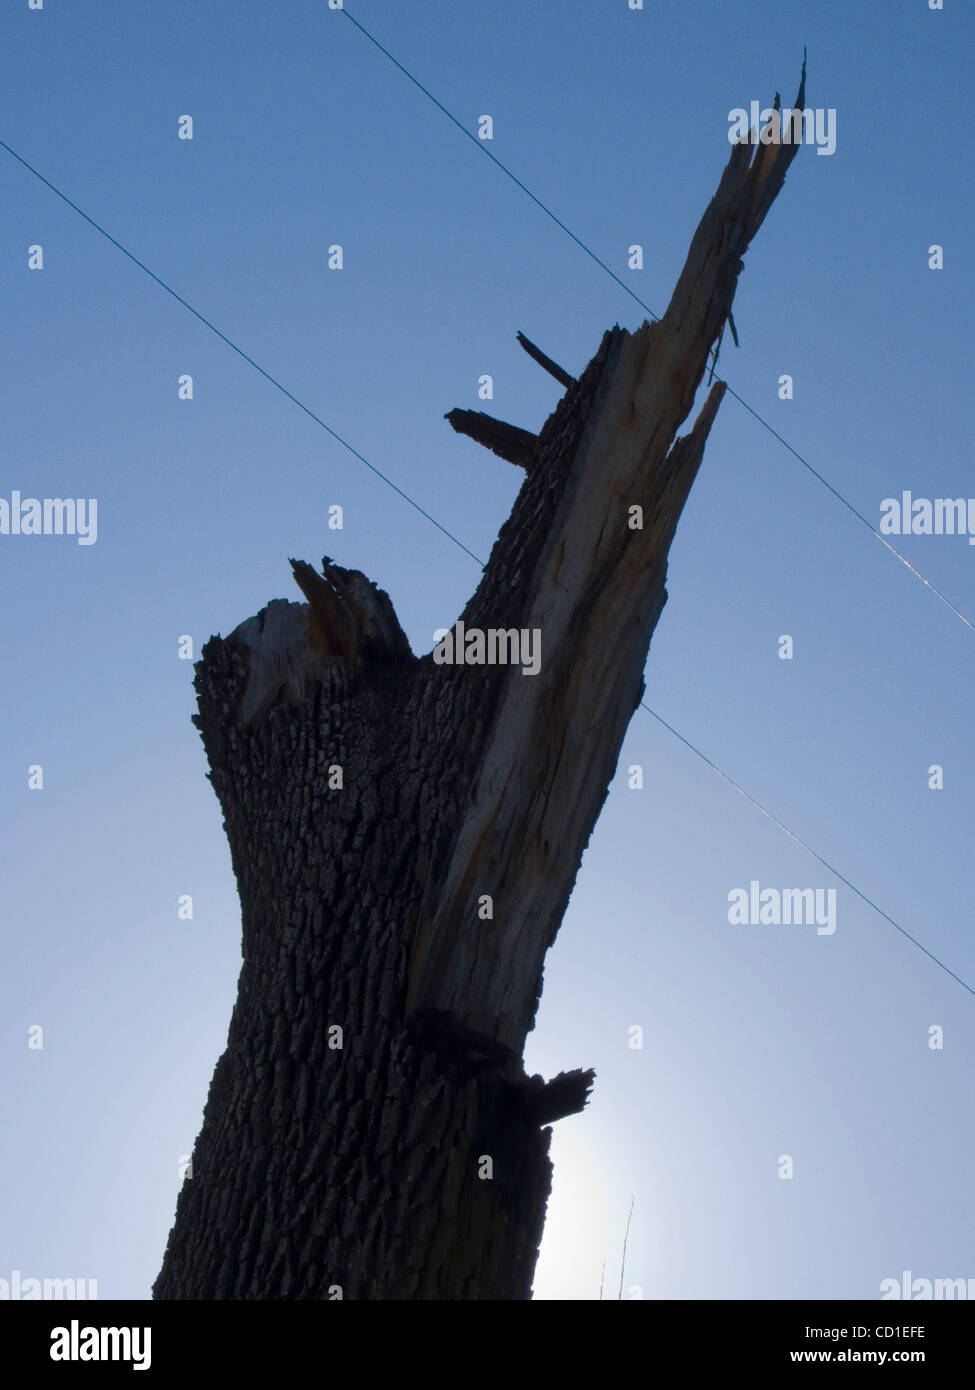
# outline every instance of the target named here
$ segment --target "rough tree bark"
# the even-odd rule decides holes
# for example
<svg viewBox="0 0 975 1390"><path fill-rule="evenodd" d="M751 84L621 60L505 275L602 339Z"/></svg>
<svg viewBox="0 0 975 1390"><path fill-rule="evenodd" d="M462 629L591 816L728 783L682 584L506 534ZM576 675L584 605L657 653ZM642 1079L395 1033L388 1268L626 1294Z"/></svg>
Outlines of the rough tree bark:
<svg viewBox="0 0 975 1390"><path fill-rule="evenodd" d="M218 1062L154 1296L171 1299L463 1299L528 1299L550 1185L549 1122L584 1107L593 1073L568 1072L548 1083L525 1075L520 1057L540 999L544 955L555 939L582 856L613 776L626 727L641 698L649 641L664 604L667 553L725 388L716 381L689 435L676 439L730 312L743 255L783 182L796 146L752 142L737 145L695 236L665 317L631 334L615 326L577 381L525 340L523 345L567 390L538 436L471 411L451 412L451 424L527 470L525 480L462 619L465 629L539 630L542 665L533 676L515 664L453 665L413 656L388 597L360 573L323 560L322 573L292 561L306 604L275 600L224 639L210 639L197 666L198 724L224 816L242 907L243 962L226 1050Z"/></svg>

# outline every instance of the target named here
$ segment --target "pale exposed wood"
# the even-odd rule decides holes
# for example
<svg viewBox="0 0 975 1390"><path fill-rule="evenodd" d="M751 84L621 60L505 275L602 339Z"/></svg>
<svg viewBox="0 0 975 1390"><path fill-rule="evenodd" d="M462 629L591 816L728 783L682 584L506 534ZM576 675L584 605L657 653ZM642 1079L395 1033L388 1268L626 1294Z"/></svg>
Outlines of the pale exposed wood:
<svg viewBox="0 0 975 1390"><path fill-rule="evenodd" d="M582 441L570 465L549 542L522 581L528 600L519 625L542 633L542 671L530 680L510 671L442 887L421 923L411 964L408 1008L441 1009L520 1053L537 1007L543 957L554 938L628 724L644 690L642 673L651 634L663 606L667 552L725 387L715 382L690 436L672 443L705 372L709 350L728 318L745 251L782 181L797 147L741 144L734 148L718 190L699 225L667 311L660 323L646 323L634 334L614 328L605 344L607 359ZM475 931L478 899L487 892L494 898L493 930ZM644 529L628 529L628 508L637 503L645 510ZM802 80L796 107L805 100Z"/></svg>

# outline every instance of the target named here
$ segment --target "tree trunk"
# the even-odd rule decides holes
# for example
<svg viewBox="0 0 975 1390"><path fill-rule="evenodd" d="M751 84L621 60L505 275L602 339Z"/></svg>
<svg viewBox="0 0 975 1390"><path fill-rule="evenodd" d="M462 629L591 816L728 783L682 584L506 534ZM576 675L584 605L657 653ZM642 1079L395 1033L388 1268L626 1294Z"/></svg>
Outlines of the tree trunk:
<svg viewBox="0 0 975 1390"><path fill-rule="evenodd" d="M577 381L525 341L526 349L568 389L538 436L474 412L452 412L452 424L526 469L526 479L461 620L465 633L530 634L498 652L496 664L448 664L446 642L422 658L413 656L388 597L361 574L324 560L322 573L292 561L306 604L275 600L225 639L211 638L196 669L200 728L224 816L242 907L243 960L236 1005L153 1296L171 1299L529 1299L550 1184L549 1122L584 1107L593 1073L566 1073L549 1083L525 1075L520 1056L541 995L542 971L638 702L650 638L664 604L667 554L724 390L715 382L689 435L676 439L731 309L741 258L782 183L795 146L738 144L694 238L667 314L632 334L614 327Z"/></svg>

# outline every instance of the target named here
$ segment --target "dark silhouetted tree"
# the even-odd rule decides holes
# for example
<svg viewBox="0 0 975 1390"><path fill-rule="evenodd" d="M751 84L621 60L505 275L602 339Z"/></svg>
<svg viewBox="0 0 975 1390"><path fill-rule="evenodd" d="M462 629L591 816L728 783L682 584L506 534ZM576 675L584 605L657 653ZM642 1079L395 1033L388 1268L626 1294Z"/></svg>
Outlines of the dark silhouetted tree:
<svg viewBox="0 0 975 1390"><path fill-rule="evenodd" d="M473 411L451 411L451 424L525 470L525 480L460 621L466 630L540 633L540 670L526 675L522 663L448 664L413 655L387 595L354 569L292 563L305 603L276 600L225 638L211 638L197 667L198 723L223 814L241 901L243 961L226 1050L216 1065L189 1179L184 1182L154 1297L187 1299L527 1299L530 1294L550 1184L549 1123L584 1106L593 1073L567 1072L547 1083L524 1073L521 1057L539 1002L543 968L639 700L650 639L664 604L668 551L725 387L715 381L689 434L678 437L729 316L744 253L783 183L795 145L735 144L717 192L698 227L665 317L634 332L612 328L577 381L524 339L524 347L565 386L564 396L537 435Z"/></svg>

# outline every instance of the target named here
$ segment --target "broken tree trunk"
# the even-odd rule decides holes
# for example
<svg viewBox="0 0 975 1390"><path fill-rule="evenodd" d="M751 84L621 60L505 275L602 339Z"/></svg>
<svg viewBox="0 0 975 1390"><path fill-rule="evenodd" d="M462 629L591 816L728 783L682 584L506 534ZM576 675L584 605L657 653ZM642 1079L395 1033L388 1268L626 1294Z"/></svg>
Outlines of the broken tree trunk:
<svg viewBox="0 0 975 1390"><path fill-rule="evenodd" d="M544 954L552 945L643 685L649 640L664 604L667 554L724 390L715 382L689 435L677 438L728 315L747 246L781 186L796 146L738 144L697 231L665 317L632 333L614 327L577 381L535 349L531 354L568 387L538 436L470 412L453 412L453 424L526 468L526 479L461 620L467 634L506 633L497 664L463 664L459 625L435 653L414 657L387 596L361 574L324 560L322 573L292 562L306 604L275 600L225 639L211 638L197 667L198 723L222 808L241 900L243 959L238 998L153 1296L174 1299L525 1299L530 1293L550 1183L549 1123L584 1107L593 1073L567 1072L548 1083L525 1075L520 1057L540 999Z"/></svg>

